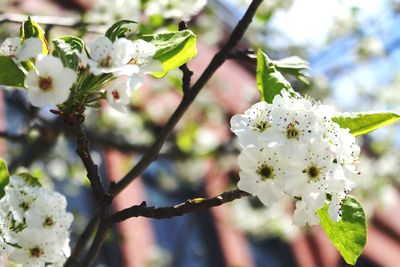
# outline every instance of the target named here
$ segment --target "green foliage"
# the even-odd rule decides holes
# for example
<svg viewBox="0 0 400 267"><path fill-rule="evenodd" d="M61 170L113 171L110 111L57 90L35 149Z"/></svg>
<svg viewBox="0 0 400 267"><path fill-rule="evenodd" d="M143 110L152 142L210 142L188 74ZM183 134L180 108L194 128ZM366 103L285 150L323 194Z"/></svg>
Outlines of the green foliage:
<svg viewBox="0 0 400 267"><path fill-rule="evenodd" d="M273 62L277 70L282 73L285 74L293 76L304 83L308 85L309 83L308 78L311 77L307 74L303 73L303 71L308 70L309 70L309 66L308 62L299 57L295 56L290 57L279 60L274 60Z"/></svg>
<svg viewBox="0 0 400 267"><path fill-rule="evenodd" d="M257 53L257 58L256 79L258 87L261 94L261 100L265 101L269 103L272 103L273 98L283 90L286 90L290 92L294 92L290 84L282 75L277 69L273 61L269 59L267 55L260 49L259 49Z"/></svg>
<svg viewBox="0 0 400 267"><path fill-rule="evenodd" d="M20 173L16 175L20 177L21 177L26 183L32 186L41 186L41 183L40 183L38 178L31 175L32 174L26 173Z"/></svg>
<svg viewBox="0 0 400 267"><path fill-rule="evenodd" d="M126 26L130 24L136 24L137 22L130 20L122 20L115 23L106 31L105 36L109 38L112 41L114 41L119 38L126 37L125 34L130 30ZM131 27L132 25L128 26Z"/></svg>
<svg viewBox="0 0 400 267"><path fill-rule="evenodd" d="M18 87L24 87L24 84L25 74L11 58L4 56L0 56L0 71L0 84L2 85Z"/></svg>
<svg viewBox="0 0 400 267"><path fill-rule="evenodd" d="M0 197L1 199L4 195L5 194L4 189L7 184L8 184L9 180L9 174L6 162L2 159L0 157Z"/></svg>
<svg viewBox="0 0 400 267"><path fill-rule="evenodd" d="M163 67L163 72L152 73L153 76L160 78L166 75L169 71L178 67L184 64L192 58L197 55L196 41L196 37L194 33L189 30L183 30L185 31L180 31L165 33L149 35L143 35L139 37L144 40L152 43L157 49L157 51L153 58L160 61Z"/></svg>
<svg viewBox="0 0 400 267"><path fill-rule="evenodd" d="M45 33L43 29L35 22L29 17L28 18L28 19L22 23L20 30L20 36L22 43L25 39L32 38L38 38L41 40L42 44L42 53L47 54L49 53L49 50L47 41L45 37Z"/></svg>
<svg viewBox="0 0 400 267"><path fill-rule="evenodd" d="M193 148L193 146L195 142L196 135L198 128L199 128L197 124L193 123L188 123L185 128L181 131L177 133L176 142L176 143L179 148L180 149L185 152L191 152Z"/></svg>
<svg viewBox="0 0 400 267"><path fill-rule="evenodd" d="M348 197L343 200L342 207L342 218L340 222L335 222L330 219L327 206L317 211L321 221L321 225L328 237L334 245L337 248L344 259L349 264L354 265L361 254L366 243L367 230L364 210L359 202L354 197Z"/></svg>
<svg viewBox="0 0 400 267"><path fill-rule="evenodd" d="M79 67L80 60L78 55L83 51L84 47L84 42L80 38L72 36L68 36L52 40L54 48L53 55L59 57L63 63L65 67L68 67L75 70Z"/></svg>
<svg viewBox="0 0 400 267"><path fill-rule="evenodd" d="M400 119L400 115L396 113L388 112L380 112L378 113L342 113L335 116L332 120L340 125L341 128L346 128L350 129L350 132L355 136L363 135L382 127L394 123Z"/></svg>

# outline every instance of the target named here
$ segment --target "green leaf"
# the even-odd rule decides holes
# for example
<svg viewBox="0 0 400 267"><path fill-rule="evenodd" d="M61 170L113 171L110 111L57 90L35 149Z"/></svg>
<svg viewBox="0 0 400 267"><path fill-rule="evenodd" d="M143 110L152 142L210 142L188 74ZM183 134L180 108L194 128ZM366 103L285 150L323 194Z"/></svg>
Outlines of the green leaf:
<svg viewBox="0 0 400 267"><path fill-rule="evenodd" d="M26 173L18 173L17 176L21 177L26 183L32 186L39 186L40 188L41 184L42 183L40 183L38 178L31 175L32 174Z"/></svg>
<svg viewBox="0 0 400 267"><path fill-rule="evenodd" d="M80 38L72 36L68 36L52 40L54 48L53 55L59 57L62 61L64 66L76 70L79 66L80 59L78 55L83 51L84 47L84 42Z"/></svg>
<svg viewBox="0 0 400 267"><path fill-rule="evenodd" d="M38 38L41 40L42 44L42 53L47 54L49 53L49 50L47 41L45 37L45 33L43 29L35 22L30 18L32 17L28 17L28 19L23 22L20 29L20 36L22 43L25 39L32 38Z"/></svg>
<svg viewBox="0 0 400 267"><path fill-rule="evenodd" d="M105 36L109 38L112 42L119 38L126 37L125 35L129 30L130 32L130 27L133 26L128 24L137 24L137 22L130 20L122 20L115 23L106 31ZM129 25L129 27L125 27L128 25Z"/></svg>
<svg viewBox="0 0 400 267"><path fill-rule="evenodd" d="M361 254L366 243L367 230L364 210L359 202L354 197L346 197L342 203L342 217L341 221L337 222L332 221L330 218L327 205L323 208L317 211L321 221L321 226L333 244L338 250L344 259L349 264L354 265Z"/></svg>
<svg viewBox="0 0 400 267"><path fill-rule="evenodd" d="M199 128L197 124L193 123L188 123L185 128L177 133L176 139L176 143L180 150L181 150L188 153L192 151L194 143L195 143L196 134L198 129Z"/></svg>
<svg viewBox="0 0 400 267"><path fill-rule="evenodd" d="M164 76L171 70L179 67L184 64L192 58L197 55L196 41L196 37L194 33L189 30L183 30L185 31L180 31L165 33L150 35L143 35L139 37L147 42L151 42L157 49L157 51L153 58L160 61L163 67L163 72L152 73L153 76L160 78Z"/></svg>
<svg viewBox="0 0 400 267"><path fill-rule="evenodd" d="M18 87L24 87L25 74L11 58L4 56L0 56L0 84L2 85Z"/></svg>
<svg viewBox="0 0 400 267"><path fill-rule="evenodd" d="M283 90L286 90L290 92L294 92L290 84L282 75L276 68L274 62L268 58L268 57L260 48L257 53L256 81L257 81L258 88L261 94L261 100L265 101L269 103L272 103L273 98Z"/></svg>
<svg viewBox="0 0 400 267"><path fill-rule="evenodd" d="M0 159L0 197L1 199L4 195L5 194L4 189L7 184L8 184L9 180L9 174L6 162L1 158Z"/></svg>
<svg viewBox="0 0 400 267"><path fill-rule="evenodd" d="M341 113L332 118L333 121L339 124L341 128L346 128L350 129L350 132L355 136L363 135L382 127L394 123L400 119L400 115L396 113L388 112L380 112L378 113Z"/></svg>

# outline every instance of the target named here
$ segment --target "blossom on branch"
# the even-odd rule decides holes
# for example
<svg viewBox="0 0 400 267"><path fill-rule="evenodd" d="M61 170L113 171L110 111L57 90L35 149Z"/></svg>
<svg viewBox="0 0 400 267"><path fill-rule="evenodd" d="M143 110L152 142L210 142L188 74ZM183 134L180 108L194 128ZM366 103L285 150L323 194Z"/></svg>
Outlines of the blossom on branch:
<svg viewBox="0 0 400 267"><path fill-rule="evenodd" d="M333 114L331 109L314 101L284 92L274 97L272 104L261 102L254 105L243 114L237 114L231 118L231 130L238 136L238 140L243 150L239 158L239 165L241 170L238 188L257 196L264 204L268 206L281 199L283 194L287 194L297 201L293 219L295 223L302 226L306 224L312 225L320 223L317 210L323 208L325 204L329 204L329 213L332 220L337 221L341 219L341 203L353 186L352 177L358 173L358 158L360 150L356 144L354 136L350 134L348 130L342 129L332 121Z"/></svg>
<svg viewBox="0 0 400 267"><path fill-rule="evenodd" d="M77 75L72 69L64 67L60 59L50 55L44 55L42 54L37 57L36 68L29 71L25 80L25 85L28 89L28 98L32 105L38 107L42 107L48 105L57 105L66 101L69 97L70 89L75 82Z"/></svg>

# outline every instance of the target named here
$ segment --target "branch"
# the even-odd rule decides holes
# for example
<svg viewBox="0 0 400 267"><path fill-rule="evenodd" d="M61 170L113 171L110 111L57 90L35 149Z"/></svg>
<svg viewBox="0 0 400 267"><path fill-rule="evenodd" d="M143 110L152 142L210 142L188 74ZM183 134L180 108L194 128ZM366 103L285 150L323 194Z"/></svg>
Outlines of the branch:
<svg viewBox="0 0 400 267"><path fill-rule="evenodd" d="M86 23L81 21L80 18L67 17L51 16L31 16L32 20L33 20L39 24L46 25L49 27L53 27L58 26L56 27L75 28L73 29L80 28L87 28L88 32L97 33L102 33L104 32L98 28L102 25L93 25L93 23ZM11 13L4 13L0 15L0 24L7 23L21 23L26 20L28 16L19 14Z"/></svg>
<svg viewBox="0 0 400 267"><path fill-rule="evenodd" d="M105 204L100 207L100 220L99 227L97 230L96 235L92 244L86 256L82 262L82 267L88 267L92 265L98 254L105 240L106 234L110 224L108 219L109 207L111 203L103 203Z"/></svg>
<svg viewBox="0 0 400 267"><path fill-rule="evenodd" d="M235 28L226 44L222 48L213 58L208 66L197 81L184 96L180 104L173 114L161 132L158 138L149 150L144 155L141 159L120 181L110 188L109 194L114 196L121 192L124 188L144 171L157 157L158 153L178 122L191 104L204 86L209 80L215 72L225 61L230 53L236 46L244 34L252 20L258 7L262 2L264 0L253 0L242 19L239 22Z"/></svg>
<svg viewBox="0 0 400 267"><path fill-rule="evenodd" d="M186 63L179 67L183 74L182 79L182 90L184 94L186 94L190 88L191 76L192 78L193 73L188 67ZM182 20L179 24L179 30L182 31L187 29L187 26L185 22L183 21Z"/></svg>
<svg viewBox="0 0 400 267"><path fill-rule="evenodd" d="M80 157L87 172L87 177L89 180L96 200L100 202L105 195L104 188L102 184L97 165L94 162L90 154L89 149L89 142L82 125L84 120L84 107L76 113L67 113L59 112L61 119L66 126L69 132L75 137L77 146L76 152ZM56 113L59 111L53 111Z"/></svg>
<svg viewBox="0 0 400 267"><path fill-rule="evenodd" d="M120 211L110 216L110 223L118 223L133 217L145 217L149 218L160 219L169 218L177 216L181 216L187 213L203 210L222 205L223 204L243 197L250 196L250 194L246 192L236 189L236 190L225 192L215 197L207 199L199 198L191 199L177 205L169 207L149 207L144 203Z"/></svg>
<svg viewBox="0 0 400 267"><path fill-rule="evenodd" d="M7 131L0 131L0 138L3 138L10 141L19 142L26 142L28 138L28 135L26 134L14 134Z"/></svg>
<svg viewBox="0 0 400 267"><path fill-rule="evenodd" d="M66 262L64 266L65 267L73 267L78 265L81 253L83 252L86 246L86 245L95 229L99 222L101 217L101 213L99 209L92 218L87 225L85 229L80 236L70 256Z"/></svg>

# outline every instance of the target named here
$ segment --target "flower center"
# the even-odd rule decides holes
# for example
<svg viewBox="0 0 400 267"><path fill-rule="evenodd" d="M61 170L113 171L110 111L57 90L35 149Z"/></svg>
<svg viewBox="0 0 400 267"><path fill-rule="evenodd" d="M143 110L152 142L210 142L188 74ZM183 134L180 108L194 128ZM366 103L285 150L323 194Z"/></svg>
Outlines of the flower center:
<svg viewBox="0 0 400 267"><path fill-rule="evenodd" d="M55 222L52 217L49 216L45 218L43 222L43 227L50 227L54 225L55 223Z"/></svg>
<svg viewBox="0 0 400 267"><path fill-rule="evenodd" d="M254 126L257 131L259 132L263 132L268 128L271 126L267 121L261 121L263 120L256 122Z"/></svg>
<svg viewBox="0 0 400 267"><path fill-rule="evenodd" d="M39 88L44 91L50 91L52 89L53 83L52 78L50 77L40 77L39 80Z"/></svg>
<svg viewBox="0 0 400 267"><path fill-rule="evenodd" d="M294 123L290 123L287 125L286 132L286 137L289 139L298 139L298 138L300 134L300 132L298 128L297 129Z"/></svg>
<svg viewBox="0 0 400 267"><path fill-rule="evenodd" d="M102 67L110 67L111 65L111 61L112 59L108 54L107 57L103 58L99 63L99 66Z"/></svg>
<svg viewBox="0 0 400 267"><path fill-rule="evenodd" d="M321 168L320 168L313 163L311 163L307 168L303 170L303 173L306 173L308 177L308 182L315 182L320 180Z"/></svg>
<svg viewBox="0 0 400 267"><path fill-rule="evenodd" d="M117 90L113 90L111 93L113 97L115 100L119 100L120 98L120 94Z"/></svg>
<svg viewBox="0 0 400 267"><path fill-rule="evenodd" d="M39 258L40 257L44 255L44 251L38 246L37 246L35 247L34 247L30 249L29 248L29 253L31 257Z"/></svg>
<svg viewBox="0 0 400 267"><path fill-rule="evenodd" d="M27 211L28 210L30 206L29 203L25 202L21 202L23 203L20 203L19 207L25 211Z"/></svg>
<svg viewBox="0 0 400 267"><path fill-rule="evenodd" d="M129 62L128 63L128 64L139 65L140 65L140 62L138 58L131 58Z"/></svg>
<svg viewBox="0 0 400 267"><path fill-rule="evenodd" d="M263 163L257 168L256 173L260 176L262 181L264 181L268 179L273 179L274 177L274 171L273 167L268 165L269 164Z"/></svg>

